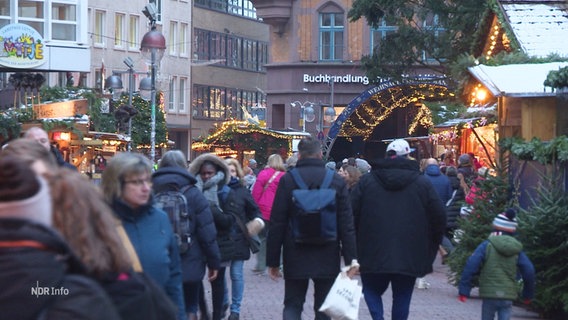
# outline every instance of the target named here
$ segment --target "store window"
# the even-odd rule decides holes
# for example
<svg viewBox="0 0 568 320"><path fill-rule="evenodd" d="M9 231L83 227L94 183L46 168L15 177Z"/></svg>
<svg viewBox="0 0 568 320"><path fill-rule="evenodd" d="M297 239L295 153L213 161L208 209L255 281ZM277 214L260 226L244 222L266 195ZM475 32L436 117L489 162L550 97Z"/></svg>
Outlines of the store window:
<svg viewBox="0 0 568 320"><path fill-rule="evenodd" d="M193 89L192 102L193 114L195 119L224 120L231 118L243 120L243 108L250 112L254 106L262 105L266 100L266 96L259 92L242 90L234 88L229 88L209 86L194 84Z"/></svg>
<svg viewBox="0 0 568 320"><path fill-rule="evenodd" d="M344 38L344 13L320 13L319 18L319 59L326 61L339 61L343 60Z"/></svg>

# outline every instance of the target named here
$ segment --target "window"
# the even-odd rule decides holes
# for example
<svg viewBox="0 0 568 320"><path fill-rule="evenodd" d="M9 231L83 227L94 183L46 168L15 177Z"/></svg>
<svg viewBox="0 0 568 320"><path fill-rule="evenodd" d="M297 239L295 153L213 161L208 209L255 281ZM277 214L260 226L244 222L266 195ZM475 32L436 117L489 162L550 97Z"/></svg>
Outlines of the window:
<svg viewBox="0 0 568 320"><path fill-rule="evenodd" d="M187 37L189 28L187 23L181 23L180 27L179 42L179 52L181 56L187 56L188 52L187 51Z"/></svg>
<svg viewBox="0 0 568 320"><path fill-rule="evenodd" d="M114 43L115 47L122 47L124 46L123 42L124 42L125 19L125 15L124 14L116 13L115 16L115 29L114 38L115 36Z"/></svg>
<svg viewBox="0 0 568 320"><path fill-rule="evenodd" d="M156 4L157 13L156 22L160 23L162 22L163 8L162 4L162 0L151 0L148 2L152 2Z"/></svg>
<svg viewBox="0 0 568 320"><path fill-rule="evenodd" d="M76 41L77 37L77 8L76 4L70 3L62 3L52 2L51 14L52 40Z"/></svg>
<svg viewBox="0 0 568 320"><path fill-rule="evenodd" d="M45 36L44 23L44 5L43 1L19 0L18 3L18 22L25 24L33 28L41 34Z"/></svg>
<svg viewBox="0 0 568 320"><path fill-rule="evenodd" d="M431 37L431 41L427 42L431 45L429 52L425 51L422 52L422 57L423 61L434 61L436 57L439 59L443 56L439 52L440 48L438 45L436 40L441 37L442 37L446 30L440 23L438 15L431 15L424 20L423 24L424 30L429 32ZM434 56L431 54L434 53Z"/></svg>
<svg viewBox="0 0 568 320"><path fill-rule="evenodd" d="M333 60L337 61L343 59L343 44L344 22L344 15L341 13L320 13L320 22L319 26L320 30L320 37L319 52L320 60Z"/></svg>
<svg viewBox="0 0 568 320"><path fill-rule="evenodd" d="M9 0L2 0L4 1L0 1L0 28L11 23L11 1Z"/></svg>
<svg viewBox="0 0 568 320"><path fill-rule="evenodd" d="M176 94L175 96L176 86L176 77L172 77L170 80L169 87L168 111L175 111L175 100Z"/></svg>
<svg viewBox="0 0 568 320"><path fill-rule="evenodd" d="M128 46L130 50L139 50L138 43L140 37L139 34L140 17L135 15L130 15L129 20Z"/></svg>
<svg viewBox="0 0 568 320"><path fill-rule="evenodd" d="M94 44L98 46L104 46L105 44L105 37L104 39L105 31L105 26L106 12L98 10L96 10L95 13L95 22L93 40L94 40Z"/></svg>
<svg viewBox="0 0 568 320"><path fill-rule="evenodd" d="M186 109L185 102L186 104L186 92L187 78L180 78L179 81L179 93L178 98L179 104L178 110L183 113Z"/></svg>
<svg viewBox="0 0 568 320"><path fill-rule="evenodd" d="M265 105L266 96L256 91L248 91L231 88L217 87L194 84L193 88L192 103L194 118L201 119L224 120L228 118L234 118L243 120L243 112L242 108L246 108L249 112L256 106Z"/></svg>
<svg viewBox="0 0 568 320"><path fill-rule="evenodd" d="M396 33L399 27L395 26L391 26L387 25L386 19L381 19L379 27L375 29L371 30L371 55L375 51L380 52L381 40L386 38L390 35Z"/></svg>
<svg viewBox="0 0 568 320"><path fill-rule="evenodd" d="M169 51L170 55L176 55L177 51L178 44L177 39L177 32L178 22L176 21L171 21L170 23L169 36Z"/></svg>
<svg viewBox="0 0 568 320"><path fill-rule="evenodd" d="M256 15L256 10L252 2L247 0L229 0L231 1L223 0L195 0L194 2L196 6L206 8L217 11L228 13L228 14L240 16L252 19L258 19Z"/></svg>

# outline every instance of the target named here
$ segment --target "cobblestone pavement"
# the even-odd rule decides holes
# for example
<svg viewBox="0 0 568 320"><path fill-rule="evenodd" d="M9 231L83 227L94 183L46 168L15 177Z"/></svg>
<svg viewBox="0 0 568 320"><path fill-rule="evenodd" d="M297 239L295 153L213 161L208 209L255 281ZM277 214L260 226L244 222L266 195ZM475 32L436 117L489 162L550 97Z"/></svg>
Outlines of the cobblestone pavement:
<svg viewBox="0 0 568 320"><path fill-rule="evenodd" d="M424 277L430 285L428 289L414 289L410 310L410 320L429 320L433 319L448 320L470 320L481 319L481 300L477 297L477 289L472 290L472 297L465 303L459 302L457 298L457 288L448 283L447 276L448 267L444 265L437 259L434 265L434 272ZM284 280L280 279L276 282L272 280L266 275L257 275L251 272L256 258L252 258L244 264L245 289L240 318L242 320L278 320L282 318ZM314 319L313 304L313 288L311 284L306 299L302 320ZM537 314L527 310L523 307L514 306L512 320L529 319L539 319ZM385 312L385 319L390 319L391 294L388 290L383 297ZM360 303L359 320L370 320L371 318L363 298ZM210 286L206 283L207 299L210 300Z"/></svg>

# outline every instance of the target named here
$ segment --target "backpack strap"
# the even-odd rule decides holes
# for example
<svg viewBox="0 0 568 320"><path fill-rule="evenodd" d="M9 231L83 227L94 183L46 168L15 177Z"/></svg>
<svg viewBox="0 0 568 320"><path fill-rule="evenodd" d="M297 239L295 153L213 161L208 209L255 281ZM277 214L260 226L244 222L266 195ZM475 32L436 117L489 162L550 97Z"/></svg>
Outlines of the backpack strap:
<svg viewBox="0 0 568 320"><path fill-rule="evenodd" d="M299 174L297 169L295 168L293 168L290 172L295 183L302 189L308 189L308 187L303 180Z"/></svg>
<svg viewBox="0 0 568 320"><path fill-rule="evenodd" d="M326 174L322 183L320 187L322 189L326 189L330 187L333 177L335 172L329 169L326 169Z"/></svg>
<svg viewBox="0 0 568 320"><path fill-rule="evenodd" d="M309 189L301 177L296 168L293 168L290 172L296 184L302 189ZM320 186L320 189L325 189L329 188L333 179L334 173L335 172L329 169L326 169L326 174L322 183Z"/></svg>

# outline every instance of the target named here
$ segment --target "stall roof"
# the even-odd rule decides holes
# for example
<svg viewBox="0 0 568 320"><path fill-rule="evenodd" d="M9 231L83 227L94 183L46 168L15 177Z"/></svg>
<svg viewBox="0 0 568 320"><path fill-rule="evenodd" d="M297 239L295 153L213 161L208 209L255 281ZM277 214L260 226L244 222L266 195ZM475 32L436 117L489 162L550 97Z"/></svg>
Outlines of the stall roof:
<svg viewBox="0 0 568 320"><path fill-rule="evenodd" d="M549 72L553 70L557 70L562 67L568 66L568 62L556 62L554 63L530 64L517 64L497 66L492 66L480 65L468 68L471 74L496 97L503 96L541 96L552 95L552 89L544 86L544 82Z"/></svg>

